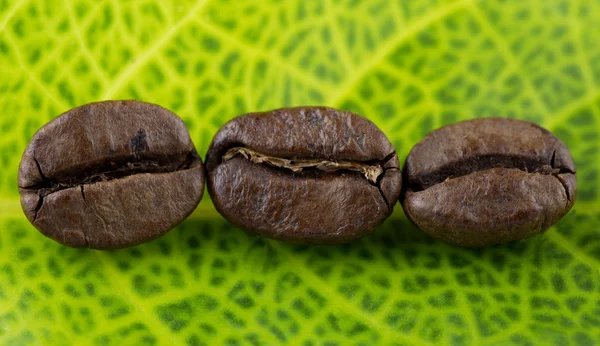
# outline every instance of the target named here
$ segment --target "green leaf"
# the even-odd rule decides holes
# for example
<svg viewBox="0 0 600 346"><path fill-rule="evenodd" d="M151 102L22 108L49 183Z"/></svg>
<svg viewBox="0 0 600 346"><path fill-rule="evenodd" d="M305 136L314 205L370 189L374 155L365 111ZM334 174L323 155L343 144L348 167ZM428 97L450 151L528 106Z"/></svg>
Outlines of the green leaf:
<svg viewBox="0 0 600 346"><path fill-rule="evenodd" d="M305 0L87 1L0 0L0 345L214 345L227 344L366 345L385 344L408 345L590 345L600 343L600 4L597 0L425 0ZM320 104L351 110L372 119L389 135L402 159L429 130L458 120L496 115L532 120L548 128L566 142L573 154L578 169L579 197L573 211L543 236L504 245L477 250L456 248L431 239L409 223L398 206L394 214L374 235L340 247L299 247L251 236L229 225L214 210L207 195L193 216L161 239L130 249L106 252L65 248L40 235L25 219L19 205L16 176L21 154L37 128L67 109L93 100L135 98L167 106L185 119L200 153L205 153L213 135L222 124L238 114L295 105Z"/></svg>

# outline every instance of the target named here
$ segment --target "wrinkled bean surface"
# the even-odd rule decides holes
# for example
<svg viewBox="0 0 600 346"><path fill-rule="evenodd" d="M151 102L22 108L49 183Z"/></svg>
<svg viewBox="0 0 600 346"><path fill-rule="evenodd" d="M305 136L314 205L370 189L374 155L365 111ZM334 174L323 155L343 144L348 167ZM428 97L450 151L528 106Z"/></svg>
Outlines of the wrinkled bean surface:
<svg viewBox="0 0 600 346"><path fill-rule="evenodd" d="M431 132L411 150L404 167L404 182L406 189L403 198L403 206L406 214L417 226L430 235L456 245L468 247L480 247L529 237L541 233L555 223L572 208L576 195L575 167L572 158L565 144L548 131L532 123L512 119L496 118L485 118L456 123Z"/></svg>
<svg viewBox="0 0 600 346"><path fill-rule="evenodd" d="M179 223L193 211L202 197L204 180L203 166L182 120L169 111L156 105L135 101L106 101L82 106L66 112L40 129L34 136L23 155L18 178L22 207L30 222L45 235L67 246L109 249L136 245L160 236Z"/></svg>
<svg viewBox="0 0 600 346"><path fill-rule="evenodd" d="M207 154L208 188L216 208L226 218L249 232L288 242L315 244L343 243L370 234L390 213L400 194L401 176L395 151L386 137L373 123L355 114L324 107L298 107L244 115L230 121L215 136Z"/></svg>

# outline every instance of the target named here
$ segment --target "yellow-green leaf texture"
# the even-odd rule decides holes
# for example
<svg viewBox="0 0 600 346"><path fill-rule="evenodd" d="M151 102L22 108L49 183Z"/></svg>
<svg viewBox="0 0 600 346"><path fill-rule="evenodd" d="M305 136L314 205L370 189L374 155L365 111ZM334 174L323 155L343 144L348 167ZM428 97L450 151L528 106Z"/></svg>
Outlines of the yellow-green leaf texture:
<svg viewBox="0 0 600 346"><path fill-rule="evenodd" d="M0 345L374 345L600 345L600 0L205 0L191 1L113 0L0 0ZM229 119L242 113L298 105L325 105L354 111L376 122L389 136L402 159L428 131L448 123L477 117L500 116L531 120L548 128L568 144L578 168L579 198L574 210L544 235L506 245L477 250L459 249L431 239L409 223L398 206L393 216L374 235L341 247L295 247L249 235L231 226L216 213L207 195L190 219L160 239L131 249L104 252L66 248L46 239L29 224L20 210L16 179L20 155L37 128L71 107L97 100L132 98L161 104L179 114L187 124L200 153L205 153L215 131Z"/></svg>

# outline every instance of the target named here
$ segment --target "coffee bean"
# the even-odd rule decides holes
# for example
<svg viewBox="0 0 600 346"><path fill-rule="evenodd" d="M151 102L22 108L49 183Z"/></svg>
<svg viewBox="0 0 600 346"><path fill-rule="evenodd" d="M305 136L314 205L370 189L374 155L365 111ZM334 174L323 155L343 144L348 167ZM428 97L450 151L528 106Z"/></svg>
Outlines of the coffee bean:
<svg viewBox="0 0 600 346"><path fill-rule="evenodd" d="M18 178L22 207L29 221L45 235L64 245L100 249L110 249L136 245L158 237L179 223L193 211L202 197L204 181L203 166L182 120L168 110L156 105L135 101L106 101L82 106L68 111L43 127L35 134L22 157Z"/></svg>
<svg viewBox="0 0 600 346"><path fill-rule="evenodd" d="M226 219L249 232L288 242L312 244L329 244L346 242L369 234L389 216L400 194L401 178L397 156L386 136L370 121L352 113L323 107L298 107L244 115L229 121L215 136L207 154L208 188L216 208Z"/></svg>
<svg viewBox="0 0 600 346"><path fill-rule="evenodd" d="M404 167L404 181L406 189L403 199L403 205L406 215L421 229L432 236L456 245L468 247L480 247L530 237L546 230L570 210L576 198L576 186L575 167L571 156L566 146L550 132L532 123L511 119L488 118L462 122L444 127L430 133L411 150Z"/></svg>

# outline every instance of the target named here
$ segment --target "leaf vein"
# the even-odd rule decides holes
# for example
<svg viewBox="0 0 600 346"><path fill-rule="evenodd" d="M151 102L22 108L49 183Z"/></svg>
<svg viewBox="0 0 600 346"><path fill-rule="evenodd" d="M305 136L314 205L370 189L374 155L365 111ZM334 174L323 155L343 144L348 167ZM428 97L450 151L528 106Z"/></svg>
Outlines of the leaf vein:
<svg viewBox="0 0 600 346"><path fill-rule="evenodd" d="M168 30L158 39L154 43L154 44L141 54L134 58L134 62L122 71L112 82L110 88L106 90L101 99L111 99L133 76L137 70L143 66L153 57L155 53L167 43L189 22L195 18L195 17L210 0L199 0L189 12L177 23Z"/></svg>
<svg viewBox="0 0 600 346"><path fill-rule="evenodd" d="M332 0L327 0L326 5L328 9L328 24L331 30L333 44L338 52L341 59L342 64L347 72L353 71L354 66L351 62L350 56L346 45L342 44L343 42L342 36L338 29L338 25L335 21L336 17L334 16L337 14L335 10L333 5Z"/></svg>
<svg viewBox="0 0 600 346"><path fill-rule="evenodd" d="M62 109L65 110L69 108L67 104L60 100L42 83L38 80L28 68L23 61L21 54L16 43L8 33L4 33L7 40L14 50L17 61L20 67L26 74L30 81L32 81L40 90L46 94L46 96Z"/></svg>
<svg viewBox="0 0 600 346"><path fill-rule="evenodd" d="M598 274L600 274L600 261L588 255L584 251L579 251L573 246L571 242L556 230L547 233L546 236L550 238L557 246L561 247L565 250L571 254L580 261L587 265Z"/></svg>
<svg viewBox="0 0 600 346"><path fill-rule="evenodd" d="M597 88L574 102L569 106L565 107L552 117L551 121L548 121L545 125L548 129L552 130L558 125L577 111L578 111L600 98L600 88Z"/></svg>
<svg viewBox="0 0 600 346"><path fill-rule="evenodd" d="M496 47L506 60L511 68L516 72L522 70L522 64L506 43L506 39L502 37L492 25L486 19L479 8L474 3L469 8L471 13L488 34L498 47ZM531 96L533 101L542 113L544 115L549 113L548 108L539 92L535 89L531 80L525 72L518 75L520 75L524 80L525 84L525 88Z"/></svg>
<svg viewBox="0 0 600 346"><path fill-rule="evenodd" d="M278 55L266 53L232 36L221 28L211 23L204 21L199 21L198 24L215 36L217 36L222 40L230 44L231 46L243 49L244 53L254 56L266 58L272 63L279 66L297 80L307 85L320 91L324 91L325 89L323 82L312 78L307 72L301 70L290 64L283 61Z"/></svg>
<svg viewBox="0 0 600 346"><path fill-rule="evenodd" d="M332 300L335 305L343 307L345 311L349 312L354 316L358 318L376 330L380 332L380 335L385 335L392 332L396 338L406 342L411 345L429 345L429 344L420 339L410 337L376 320L354 305L339 293L331 288L329 284L325 282L317 275L305 267L298 264L297 259L291 257L291 255L276 241L269 241L268 244L276 251L280 253L289 259L288 263L292 266L296 268L301 277L306 278L308 282L309 280L311 285L315 286L322 292L326 293L327 297Z"/></svg>
<svg viewBox="0 0 600 346"><path fill-rule="evenodd" d="M0 33L2 33L3 32L10 21L14 16L19 9L21 7L29 0L20 0L9 10L7 11L6 15L2 20L0 23Z"/></svg>
<svg viewBox="0 0 600 346"><path fill-rule="evenodd" d="M108 79L104 71L99 67L97 59L95 59L84 42L82 33L81 28L77 22L74 15L72 5L72 0L69 0L68 4L66 4L69 20L74 29L75 35L84 56L89 59L94 69L98 75L104 85L108 85Z"/></svg>
<svg viewBox="0 0 600 346"><path fill-rule="evenodd" d="M147 311L145 303L139 299L135 292L132 292L130 285L124 282L121 275L107 259L106 257L110 253L103 253L98 251L94 251L104 268L106 275L116 281L116 283L121 289L121 293L127 296L130 303L132 303L134 309L138 310L145 316L144 323L148 324L147 327L152 331L159 334L159 336L166 336L170 335L174 345L181 345L183 344L182 340L179 340L178 336L168 328L153 314Z"/></svg>
<svg viewBox="0 0 600 346"><path fill-rule="evenodd" d="M404 32L385 44L370 57L365 58L366 63L359 67L343 85L338 93L333 94L330 100L326 104L335 107L339 107L340 103L359 82L371 71L393 52L393 50L406 41L424 30L431 25L442 20L448 16L454 13L464 9L477 0L462 0L442 8L424 17L419 21L407 28Z"/></svg>

